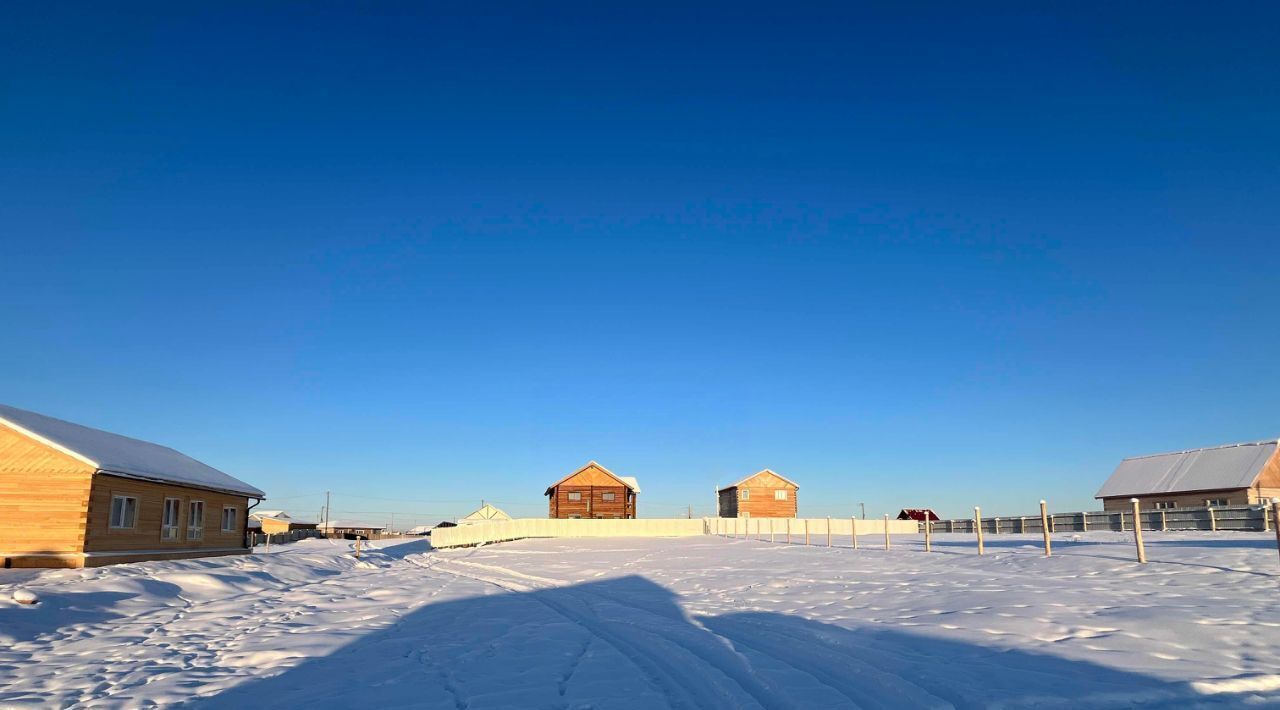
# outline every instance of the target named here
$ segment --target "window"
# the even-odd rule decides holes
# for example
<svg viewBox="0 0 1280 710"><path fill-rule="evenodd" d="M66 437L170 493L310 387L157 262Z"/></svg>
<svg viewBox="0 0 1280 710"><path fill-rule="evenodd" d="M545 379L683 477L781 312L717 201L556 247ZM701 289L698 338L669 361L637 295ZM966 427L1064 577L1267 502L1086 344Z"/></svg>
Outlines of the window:
<svg viewBox="0 0 1280 710"><path fill-rule="evenodd" d="M226 506L222 512L221 532L236 532L236 528L238 513L236 507Z"/></svg>
<svg viewBox="0 0 1280 710"><path fill-rule="evenodd" d="M569 492L567 495L569 501L581 501L581 492Z"/></svg>
<svg viewBox="0 0 1280 710"><path fill-rule="evenodd" d="M1154 508L1157 510L1164 510L1173 509L1177 508L1177 503L1174 501L1158 501L1154 503Z"/></svg>
<svg viewBox="0 0 1280 710"><path fill-rule="evenodd" d="M774 491L775 500L784 501L788 499L788 491L784 489L780 489Z"/></svg>
<svg viewBox="0 0 1280 710"><path fill-rule="evenodd" d="M1230 505L1228 499L1222 498L1215 498L1211 499L1206 499L1205 503L1206 507L1221 507Z"/></svg>
<svg viewBox="0 0 1280 710"><path fill-rule="evenodd" d="M581 519L581 515L577 514L571 514L567 517L570 519Z"/></svg>
<svg viewBox="0 0 1280 710"><path fill-rule="evenodd" d="M750 489L740 489L740 498L743 500L750 500Z"/></svg>
<svg viewBox="0 0 1280 710"><path fill-rule="evenodd" d="M164 498L162 513L161 540L177 540L179 536L180 499L176 498Z"/></svg>
<svg viewBox="0 0 1280 710"><path fill-rule="evenodd" d="M192 500L189 504L189 508L187 534L187 538L191 540L198 540L202 538L204 523L203 524L204 502Z"/></svg>
<svg viewBox="0 0 1280 710"><path fill-rule="evenodd" d="M136 522L138 501L136 497L116 495L112 499L109 524L111 529L134 529Z"/></svg>
<svg viewBox="0 0 1280 710"><path fill-rule="evenodd" d="M602 501L611 502L615 501L616 497L616 494L612 492L606 492L602 494Z"/></svg>

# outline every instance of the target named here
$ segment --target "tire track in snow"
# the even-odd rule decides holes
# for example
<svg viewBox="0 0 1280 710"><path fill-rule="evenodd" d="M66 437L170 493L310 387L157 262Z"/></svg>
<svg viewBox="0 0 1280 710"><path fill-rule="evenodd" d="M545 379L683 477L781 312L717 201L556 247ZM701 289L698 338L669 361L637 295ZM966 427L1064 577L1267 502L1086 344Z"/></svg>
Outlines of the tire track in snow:
<svg viewBox="0 0 1280 710"><path fill-rule="evenodd" d="M682 617L660 614L582 587L564 586L561 582L522 573L499 566L456 560L442 560L434 569L492 584L506 590L524 593L541 592L531 595L545 606L619 652L646 675L653 686L667 696L670 706L680 708L738 708L747 707L782 708L803 707L786 694L775 692L759 681L748 660L723 639ZM601 619L593 608L601 602L626 610L635 620ZM626 626L625 630L615 630L613 626ZM455 565L464 569L451 569Z"/></svg>

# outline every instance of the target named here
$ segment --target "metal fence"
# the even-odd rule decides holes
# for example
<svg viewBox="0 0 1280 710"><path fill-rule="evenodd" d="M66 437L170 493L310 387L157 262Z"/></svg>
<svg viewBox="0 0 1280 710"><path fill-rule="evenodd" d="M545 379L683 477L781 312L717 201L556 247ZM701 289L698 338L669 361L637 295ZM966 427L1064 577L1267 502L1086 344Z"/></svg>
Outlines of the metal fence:
<svg viewBox="0 0 1280 710"><path fill-rule="evenodd" d="M1144 530L1161 531L1268 531L1274 523L1267 508L1262 506L1228 506L1215 508L1179 508L1163 510L1145 510L1140 512L1141 525ZM1049 514L1049 532L1132 531L1135 524L1132 511L1082 511ZM982 517L982 531L997 534L1038 533L1043 531L1040 514L1022 516ZM935 532L975 533L975 519L969 518L935 521L932 526Z"/></svg>

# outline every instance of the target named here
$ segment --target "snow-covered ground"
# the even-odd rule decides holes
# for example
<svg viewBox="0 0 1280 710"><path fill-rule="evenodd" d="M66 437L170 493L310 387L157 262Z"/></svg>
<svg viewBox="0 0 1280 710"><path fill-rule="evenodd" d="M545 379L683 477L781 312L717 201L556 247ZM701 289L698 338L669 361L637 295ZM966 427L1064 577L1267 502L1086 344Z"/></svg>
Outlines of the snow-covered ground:
<svg viewBox="0 0 1280 710"><path fill-rule="evenodd" d="M1055 535L1055 557L1041 556L1038 536L988 536L986 557L977 557L971 536L937 535L935 553L925 554L918 536L895 537L893 550L861 549L813 547L721 538L528 540L474 549L430 551L426 542L380 543L355 561L347 544L312 539L251 556L61 571L0 570L0 705L141 707L188 702L198 706L440 707L635 707L1080 707L1280 705L1280 566L1273 538L1263 534L1148 534L1149 565L1135 564L1128 534ZM18 587L40 595L34 607L9 601Z"/></svg>

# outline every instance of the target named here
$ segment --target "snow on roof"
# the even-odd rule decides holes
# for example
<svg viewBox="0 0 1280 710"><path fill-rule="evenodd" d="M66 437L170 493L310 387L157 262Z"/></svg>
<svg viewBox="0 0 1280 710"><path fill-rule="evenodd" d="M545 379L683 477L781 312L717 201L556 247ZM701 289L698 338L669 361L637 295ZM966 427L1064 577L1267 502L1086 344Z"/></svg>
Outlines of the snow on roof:
<svg viewBox="0 0 1280 710"><path fill-rule="evenodd" d="M52 446L94 467L101 472L135 478L179 484L261 498L266 495L261 490L170 448L0 404L0 424Z"/></svg>
<svg viewBox="0 0 1280 710"><path fill-rule="evenodd" d="M770 474L794 486L798 489L799 485L793 481L781 475L776 472L766 468L750 475L732 484L720 488L718 491L722 491L738 487L755 477L766 473Z"/></svg>
<svg viewBox="0 0 1280 710"><path fill-rule="evenodd" d="M1277 441L1270 440L1130 458L1123 460L1096 494L1096 498L1146 495L1206 490L1249 488L1258 477L1266 463L1276 453Z"/></svg>
<svg viewBox="0 0 1280 710"><path fill-rule="evenodd" d="M251 515L251 517L264 517L280 519L290 519L290 516L284 510L255 510Z"/></svg>
<svg viewBox="0 0 1280 710"><path fill-rule="evenodd" d="M459 522L468 522L488 520L512 520L508 514L492 505L486 503L480 508L468 515L460 519Z"/></svg>
<svg viewBox="0 0 1280 710"><path fill-rule="evenodd" d="M639 487L637 478L629 476L619 476L620 479L631 489L637 494L641 492Z"/></svg>

